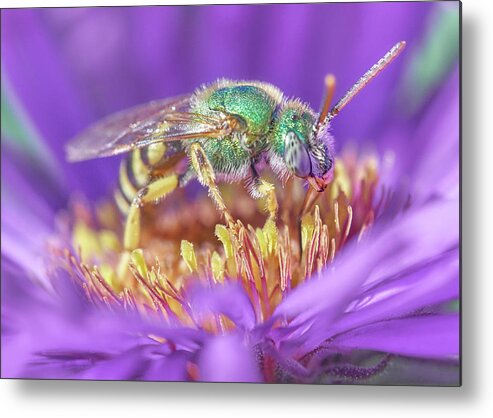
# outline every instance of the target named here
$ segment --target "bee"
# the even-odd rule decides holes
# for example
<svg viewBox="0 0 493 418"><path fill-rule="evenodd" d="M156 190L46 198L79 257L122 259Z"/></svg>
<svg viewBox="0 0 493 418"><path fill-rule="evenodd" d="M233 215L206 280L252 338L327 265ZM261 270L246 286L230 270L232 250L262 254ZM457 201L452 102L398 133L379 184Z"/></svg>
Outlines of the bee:
<svg viewBox="0 0 493 418"><path fill-rule="evenodd" d="M233 225L233 220L227 209L217 185L218 181L236 182L244 179L252 198L267 197L269 216L274 220L276 216L277 206L273 185L260 178L260 171L267 165L282 179L292 176L307 180L310 186L301 212L310 208L319 192L323 192L332 179L334 166L334 152L333 139L329 131L331 121L361 89L398 56L405 46L405 42L399 42L361 77L334 106L330 108L335 88L335 77L329 74L325 80L326 90L321 110L317 113L299 99L289 99L276 87L268 83L257 81L235 81L223 79L199 88L192 94L156 101L114 114L94 125L67 144L66 150L68 161L79 161L129 152L120 164L119 185L114 195L117 206L126 218L124 233L124 249L130 252L139 246L141 209L145 205L159 202L176 189L184 186L194 177L209 190L209 194L229 225Z"/></svg>

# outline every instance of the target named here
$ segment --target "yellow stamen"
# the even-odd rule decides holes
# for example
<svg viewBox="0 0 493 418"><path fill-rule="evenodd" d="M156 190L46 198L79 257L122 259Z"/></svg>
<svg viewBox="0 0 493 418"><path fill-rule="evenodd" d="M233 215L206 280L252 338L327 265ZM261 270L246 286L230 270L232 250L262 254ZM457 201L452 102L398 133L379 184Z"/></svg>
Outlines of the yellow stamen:
<svg viewBox="0 0 493 418"><path fill-rule="evenodd" d="M77 222L74 226L72 240L72 245L77 251L80 250L80 255L82 260L87 260L92 257L96 254L100 253L101 249L98 238L97 232L90 228L83 222Z"/></svg>
<svg viewBox="0 0 493 418"><path fill-rule="evenodd" d="M147 277L147 272L148 272L146 263L144 257L143 251L142 249L138 249L133 251L132 250L131 257L132 261L140 274L143 278Z"/></svg>
<svg viewBox="0 0 493 418"><path fill-rule="evenodd" d="M351 179L347 170L343 163L339 161L336 161L334 169L334 178L331 184L330 189L331 199L335 201L341 192L345 194L348 198L352 198L352 192Z"/></svg>
<svg viewBox="0 0 493 418"><path fill-rule="evenodd" d="M369 157L359 162L354 152L336 162L334 180L325 194L321 194L315 206L302 217L300 238L298 215L306 193L300 181L290 181L284 189L272 186L271 179L262 183L264 197L258 206L237 184L220 185L225 207L231 216L228 226L222 224L224 218L208 197L192 202L186 200L186 194L180 189L174 191L168 204L140 208L136 204L135 211L129 210L130 221L139 221L141 228L138 245L128 245L136 240L131 229L124 229L115 205L102 205L96 210L97 216L93 219L92 210L79 203L75 206L72 233L73 251L62 251L66 267L86 279L81 285L89 301L110 308L115 304L143 315L154 315L166 321L178 319L188 326L199 326L213 333L221 333L235 326L230 320L220 315L212 315L198 320L190 311L186 299L187 283L197 279L223 283L225 279L236 280L245 290L259 320L267 318L291 290L325 269L350 240L357 242L370 229L380 210L385 205L388 194L378 189L378 163ZM158 197L158 189L173 190L177 184L176 176L161 178L140 197L150 201ZM265 201L269 216L265 222ZM137 246L143 249L129 251Z"/></svg>
<svg viewBox="0 0 493 418"><path fill-rule="evenodd" d="M217 224L215 228L215 233L216 237L220 240L223 245L225 253L225 255L227 259L232 258L233 254L233 249L230 237L228 230L224 225L220 224Z"/></svg>
<svg viewBox="0 0 493 418"><path fill-rule="evenodd" d="M181 244L181 250L180 252L183 259L187 265L191 273L192 272L196 272L197 270L197 262L193 244L188 241L182 239Z"/></svg>
<svg viewBox="0 0 493 418"><path fill-rule="evenodd" d="M215 281L219 282L223 282L224 281L225 269L224 261L222 257L215 251L214 251L211 257L211 267L212 271Z"/></svg>

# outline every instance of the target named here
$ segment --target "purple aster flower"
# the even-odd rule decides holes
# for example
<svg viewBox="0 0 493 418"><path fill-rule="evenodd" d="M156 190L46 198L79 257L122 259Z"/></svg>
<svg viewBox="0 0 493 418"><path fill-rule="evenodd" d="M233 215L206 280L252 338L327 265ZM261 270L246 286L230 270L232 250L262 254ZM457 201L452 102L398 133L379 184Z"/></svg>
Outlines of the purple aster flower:
<svg viewBox="0 0 493 418"><path fill-rule="evenodd" d="M458 385L459 381L459 175L458 3L370 3L352 4L6 10L2 18L2 377L136 380ZM396 41L407 40L407 51L340 114L331 129L336 139L337 157L333 181L312 212L304 216L299 238L296 216L304 197L303 185L293 180L276 190L280 213L278 222L266 221L261 205L250 199L239 183L221 187L238 227L235 231L226 228L205 193L194 184L144 214L142 250L132 253L131 270L123 279L116 270L121 251L122 228L110 196L116 181L118 158L90 161L73 166L64 161L64 143L87 125L112 112L157 98L184 93L219 77L257 79L274 83L288 95L297 95L317 107L320 94L320 82L328 70L335 74L342 89L347 88Z"/></svg>

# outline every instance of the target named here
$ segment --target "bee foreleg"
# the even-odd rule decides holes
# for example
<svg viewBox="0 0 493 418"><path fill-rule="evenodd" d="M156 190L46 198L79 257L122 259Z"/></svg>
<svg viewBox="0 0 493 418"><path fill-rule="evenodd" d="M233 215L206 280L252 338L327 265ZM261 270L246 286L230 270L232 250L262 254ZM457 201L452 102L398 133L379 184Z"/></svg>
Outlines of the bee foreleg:
<svg viewBox="0 0 493 418"><path fill-rule="evenodd" d="M216 182L215 173L203 149L199 143L195 143L190 146L190 157L192 166L196 173L199 181L202 185L208 188L210 197L215 203L217 207L224 217L229 226L233 226L234 222L233 218L227 209Z"/></svg>

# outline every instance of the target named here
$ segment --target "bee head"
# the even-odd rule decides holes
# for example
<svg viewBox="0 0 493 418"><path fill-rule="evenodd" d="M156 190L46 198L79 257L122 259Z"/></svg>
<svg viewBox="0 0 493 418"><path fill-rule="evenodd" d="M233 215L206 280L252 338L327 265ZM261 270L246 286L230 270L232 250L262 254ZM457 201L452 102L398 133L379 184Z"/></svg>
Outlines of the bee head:
<svg viewBox="0 0 493 418"><path fill-rule="evenodd" d="M333 175L333 141L329 132L330 122L364 87L384 69L403 51L406 45L405 40L396 44L354 84L338 102L331 108L331 102L335 89L335 77L330 74L325 77L325 96L322 102L320 113L316 116L310 107L297 100L288 100L280 110L274 130L275 142L274 150L271 154L271 166L280 173L289 173L308 180L313 188L318 191L323 191L331 180Z"/></svg>
<svg viewBox="0 0 493 418"><path fill-rule="evenodd" d="M281 110L274 131L278 153L282 160L283 168L290 174L305 179L318 191L323 191L332 178L333 164L332 138L328 132L316 132L314 128L317 118L313 111L306 105L296 100L287 101Z"/></svg>

